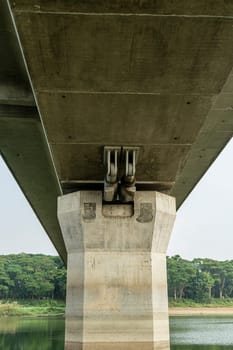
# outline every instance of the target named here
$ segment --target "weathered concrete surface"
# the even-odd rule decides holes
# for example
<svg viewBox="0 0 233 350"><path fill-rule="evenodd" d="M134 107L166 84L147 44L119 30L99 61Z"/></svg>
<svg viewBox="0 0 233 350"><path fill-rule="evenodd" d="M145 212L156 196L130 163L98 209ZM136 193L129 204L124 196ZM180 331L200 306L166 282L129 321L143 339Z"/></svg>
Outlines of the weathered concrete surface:
<svg viewBox="0 0 233 350"><path fill-rule="evenodd" d="M56 199L61 193L54 169L41 122L37 110L26 70L24 64L17 37L6 1L0 1L0 155L4 158L12 173L49 236L62 258L66 261L66 252L64 244L56 217ZM31 238L33 243L33 231Z"/></svg>
<svg viewBox="0 0 233 350"><path fill-rule="evenodd" d="M170 194L176 197L178 207L179 207L205 172L221 151L223 147L231 138L233 134L233 72L232 70L220 93L216 96L208 113L204 123L198 135L189 152L184 166L176 180Z"/></svg>
<svg viewBox="0 0 233 350"><path fill-rule="evenodd" d="M6 1L1 1L0 6L0 19L1 17L0 26L0 73L0 104L16 104L35 105L33 95L32 97L31 89L28 78L21 55L20 56L19 46L17 40L16 35L10 16Z"/></svg>
<svg viewBox="0 0 233 350"><path fill-rule="evenodd" d="M166 251L176 212L175 198L156 192L137 192L134 205L102 205L102 192L95 191L91 192L81 191L60 197L58 201L58 216L68 254L66 329L66 349L125 349L146 349L169 350L169 335L168 312L166 266Z"/></svg>
<svg viewBox="0 0 233 350"><path fill-rule="evenodd" d="M18 1L12 1L12 5L16 10L29 11L75 12L83 12L88 13L92 12L101 13L129 13L166 15L208 16L227 17L233 16L233 5L231 0L201 0L191 1L181 0L177 1L171 0L118 0L115 1L109 0L81 0L77 1L69 0L22 0Z"/></svg>
<svg viewBox="0 0 233 350"><path fill-rule="evenodd" d="M192 1L188 3L184 1L119 1L37 1L18 0L11 3L21 42L58 173L63 189L71 191L103 182L104 169L102 159L103 145L136 145L141 147L137 170L137 180L141 187L159 189L177 196L178 207L232 135L232 125L228 124L225 133L218 129L217 134L210 125L217 120L224 120L230 107L230 97L226 100L223 108L214 108L217 96L232 95L232 83L226 93L223 88L233 66L232 15L233 7L231 1ZM205 137L203 147L198 146ZM196 156L197 160L194 167L193 160ZM198 165L201 157L201 166Z"/></svg>
<svg viewBox="0 0 233 350"><path fill-rule="evenodd" d="M42 225L49 234L51 240L61 257L66 261L66 251L62 237L59 236L60 230L56 217L57 209L56 198L60 193L59 188L56 184L56 179L48 151L40 121L38 119L37 110L34 108L11 107L3 108L0 107L0 146L1 154L14 174L17 181L23 190L26 197L37 215L42 221ZM31 236L32 245L34 240L32 231ZM11 138L11 143L8 142Z"/></svg>

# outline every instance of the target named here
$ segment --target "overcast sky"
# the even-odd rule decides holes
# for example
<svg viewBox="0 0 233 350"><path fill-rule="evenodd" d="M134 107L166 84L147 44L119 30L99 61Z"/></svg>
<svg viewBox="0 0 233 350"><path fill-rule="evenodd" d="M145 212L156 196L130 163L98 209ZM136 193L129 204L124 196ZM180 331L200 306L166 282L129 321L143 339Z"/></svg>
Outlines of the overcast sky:
<svg viewBox="0 0 233 350"><path fill-rule="evenodd" d="M195 257L205 257L214 258L220 260L233 259L233 140L227 146L178 211L176 222L172 235L168 251L168 255L180 254L183 258L191 259ZM57 255L56 251L53 247L44 231L10 173L0 156L0 182L1 186L0 205L0 254L17 253L23 252L32 253L42 253L46 254Z"/></svg>
<svg viewBox="0 0 233 350"><path fill-rule="evenodd" d="M197 257L207 257L220 260L233 259L233 140L231 140L194 189L178 211L175 225L170 242L168 251L168 255L178 254L185 258L190 259Z"/></svg>
<svg viewBox="0 0 233 350"><path fill-rule="evenodd" d="M0 196L0 254L17 253L23 252L32 253L42 253L46 254L57 255L57 253L50 241L48 237L21 191L5 164L0 156L0 187L1 191Z"/></svg>

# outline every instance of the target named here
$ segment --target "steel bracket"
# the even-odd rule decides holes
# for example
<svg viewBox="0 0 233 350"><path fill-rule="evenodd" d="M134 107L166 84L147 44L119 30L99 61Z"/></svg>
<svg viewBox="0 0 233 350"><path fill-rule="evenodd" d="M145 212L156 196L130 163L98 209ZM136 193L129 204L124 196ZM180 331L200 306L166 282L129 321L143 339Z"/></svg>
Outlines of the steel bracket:
<svg viewBox="0 0 233 350"><path fill-rule="evenodd" d="M122 147L118 146L104 146L104 162L106 169L106 173L104 183L104 200L108 202L112 202L118 200L125 203L133 201L136 190L136 185L135 187L136 179L136 165L138 160L139 152L139 147L126 146Z"/></svg>

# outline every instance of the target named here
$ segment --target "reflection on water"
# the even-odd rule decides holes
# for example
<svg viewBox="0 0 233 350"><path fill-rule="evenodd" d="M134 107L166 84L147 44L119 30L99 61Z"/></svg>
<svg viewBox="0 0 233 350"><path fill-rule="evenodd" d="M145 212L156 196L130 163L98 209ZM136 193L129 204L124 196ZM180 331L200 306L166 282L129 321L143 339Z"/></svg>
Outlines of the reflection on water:
<svg viewBox="0 0 233 350"><path fill-rule="evenodd" d="M0 350L64 350L64 318L24 318L4 317L0 319ZM171 350L233 350L233 317L173 317L170 319L171 337Z"/></svg>
<svg viewBox="0 0 233 350"><path fill-rule="evenodd" d="M8 317L0 318L0 349L3 350L64 350L64 319L60 318L22 318Z"/></svg>

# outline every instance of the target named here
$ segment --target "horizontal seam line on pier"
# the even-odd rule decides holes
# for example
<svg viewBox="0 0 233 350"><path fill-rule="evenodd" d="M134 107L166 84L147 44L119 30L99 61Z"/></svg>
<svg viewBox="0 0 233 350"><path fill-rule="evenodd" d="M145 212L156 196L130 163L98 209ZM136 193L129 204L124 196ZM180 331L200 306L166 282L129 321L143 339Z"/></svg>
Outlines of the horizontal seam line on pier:
<svg viewBox="0 0 233 350"><path fill-rule="evenodd" d="M210 18L225 19L229 19L233 20L233 16L215 15L187 14L166 14L144 13L129 13L107 12L93 12L65 11L33 10L27 10L13 9L13 12L17 14L25 13L40 14L64 15L71 15L76 16L74 15L93 16L110 16L129 17L133 16L138 17L168 17L189 18Z"/></svg>

